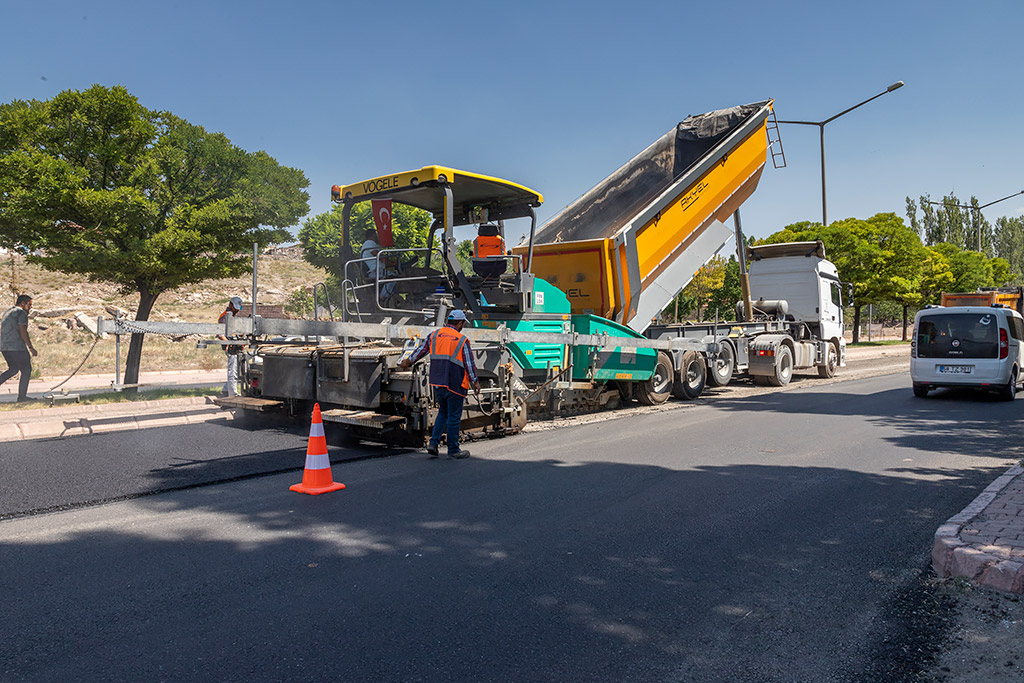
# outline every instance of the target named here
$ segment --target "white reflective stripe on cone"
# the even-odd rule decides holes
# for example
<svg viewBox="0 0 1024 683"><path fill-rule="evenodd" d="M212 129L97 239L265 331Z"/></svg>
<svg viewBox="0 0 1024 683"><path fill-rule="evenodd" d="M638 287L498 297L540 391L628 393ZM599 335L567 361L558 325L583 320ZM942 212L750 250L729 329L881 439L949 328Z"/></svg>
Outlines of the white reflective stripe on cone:
<svg viewBox="0 0 1024 683"><path fill-rule="evenodd" d="M321 437L325 436L323 422L312 422L311 424L309 437Z"/></svg>
<svg viewBox="0 0 1024 683"><path fill-rule="evenodd" d="M330 465L329 454L307 454L306 458L305 469L316 470L329 469Z"/></svg>

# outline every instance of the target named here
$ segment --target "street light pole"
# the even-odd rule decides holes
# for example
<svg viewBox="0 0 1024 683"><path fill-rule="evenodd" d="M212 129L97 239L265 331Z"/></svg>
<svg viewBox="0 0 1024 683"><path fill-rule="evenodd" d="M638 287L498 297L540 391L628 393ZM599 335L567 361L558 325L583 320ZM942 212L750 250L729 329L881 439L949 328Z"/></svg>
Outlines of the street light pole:
<svg viewBox="0 0 1024 683"><path fill-rule="evenodd" d="M981 210L995 204L1012 198L1024 194L1023 190L977 207L969 205L949 203L943 201L923 200L927 203L935 205L948 206L954 206L965 209L975 209L977 212L977 251L982 252L982 235Z"/></svg>
<svg viewBox="0 0 1024 683"><path fill-rule="evenodd" d="M825 155L825 125L846 114L882 96L900 88L904 85L904 81L897 81L889 86L886 90L851 107L823 121L795 121L781 120L777 122L783 124L810 125L819 127L820 139L821 173L822 199L822 226L828 226L827 215L826 172Z"/></svg>

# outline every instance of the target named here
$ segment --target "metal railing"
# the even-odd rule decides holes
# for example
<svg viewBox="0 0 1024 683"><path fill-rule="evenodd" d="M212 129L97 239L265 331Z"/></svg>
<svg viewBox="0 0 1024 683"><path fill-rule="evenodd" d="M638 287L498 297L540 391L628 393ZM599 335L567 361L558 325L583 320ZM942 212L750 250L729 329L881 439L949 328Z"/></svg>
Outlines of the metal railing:
<svg viewBox="0 0 1024 683"><path fill-rule="evenodd" d="M359 300L360 291L372 290L375 308L380 311L400 313L422 313L420 308L399 308L394 305L394 295L407 293L401 284L417 282L426 283L433 278L444 277L441 272L413 275L402 275L403 268L407 268L421 260L420 253L424 263L431 263L433 253L437 253L443 264L443 253L437 248L395 248L382 249L373 257L354 259L346 263L343 284L345 318L350 318L353 314L349 307L350 303L355 304L357 318L361 319L362 311ZM417 254L416 258L410 260L401 258L410 254ZM359 281L368 281L363 284L355 284ZM389 266L389 262L398 264Z"/></svg>

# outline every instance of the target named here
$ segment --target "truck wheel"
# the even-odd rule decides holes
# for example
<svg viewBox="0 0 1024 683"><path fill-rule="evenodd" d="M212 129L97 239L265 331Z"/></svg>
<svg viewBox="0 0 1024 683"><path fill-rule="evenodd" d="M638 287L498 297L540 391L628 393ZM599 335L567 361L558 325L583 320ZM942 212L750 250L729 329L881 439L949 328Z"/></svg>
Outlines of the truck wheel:
<svg viewBox="0 0 1024 683"><path fill-rule="evenodd" d="M704 389L706 380L708 376L705 363L701 355L693 351L686 351L682 357L680 376L673 381L672 393L675 397L684 400L690 400L698 398Z"/></svg>
<svg viewBox="0 0 1024 683"><path fill-rule="evenodd" d="M722 387L728 385L734 373L735 355L732 345L723 341L720 345L720 351L717 357L708 364L707 383L714 387Z"/></svg>
<svg viewBox="0 0 1024 683"><path fill-rule="evenodd" d="M827 355L825 365L818 367L818 375L822 378L830 378L834 377L838 366L838 353L836 346L833 342L829 342L827 348Z"/></svg>
<svg viewBox="0 0 1024 683"><path fill-rule="evenodd" d="M792 353L788 346L781 345L776 354L774 370L774 374L766 376L769 385L776 386L784 386L790 382L793 372L793 358Z"/></svg>
<svg viewBox="0 0 1024 683"><path fill-rule="evenodd" d="M915 396L920 398L924 398L928 396L930 390L927 384L913 383L913 392Z"/></svg>
<svg viewBox="0 0 1024 683"><path fill-rule="evenodd" d="M644 405L657 405L665 402L671 394L674 376L674 367L670 356L663 351L659 351L654 372L650 379L639 383L635 386L636 399Z"/></svg>

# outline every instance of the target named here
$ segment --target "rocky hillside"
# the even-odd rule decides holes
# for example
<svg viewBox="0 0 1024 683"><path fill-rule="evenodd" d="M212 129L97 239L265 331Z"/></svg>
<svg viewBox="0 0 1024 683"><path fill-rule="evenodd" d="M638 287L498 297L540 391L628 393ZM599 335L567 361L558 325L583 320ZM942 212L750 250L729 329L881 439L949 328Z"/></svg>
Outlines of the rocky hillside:
<svg viewBox="0 0 1024 683"><path fill-rule="evenodd" d="M29 293L34 299L29 332L41 354L35 363L39 375L54 376L70 373L79 363L95 337L86 329L99 315L110 319L113 309L121 309L133 318L139 296L122 294L112 284L90 281L85 277L48 271L26 262L22 256L9 253L0 256L0 307L5 310L19 293ZM209 281L166 292L158 298L150 320L201 322L216 321L231 296L240 296L247 302L251 300L252 276L248 274L239 278ZM269 249L259 259L258 300L260 304L284 304L296 290L308 288L324 279L325 273L302 260L299 246ZM142 370L185 369L189 367L219 366L223 360L220 355L195 350L195 339L175 341L151 335L145 342ZM113 371L113 340L99 341L82 372Z"/></svg>

